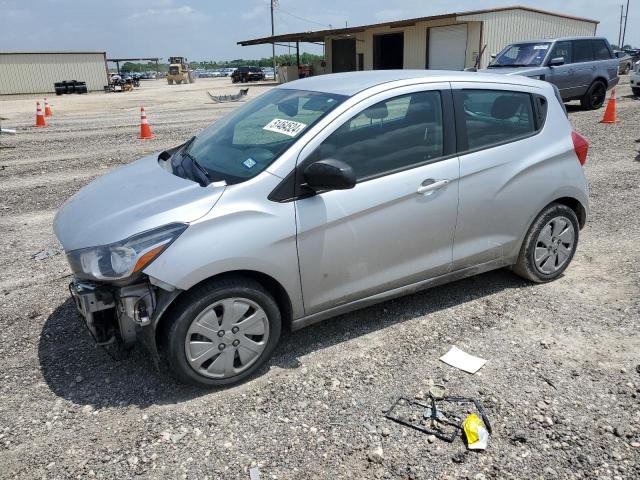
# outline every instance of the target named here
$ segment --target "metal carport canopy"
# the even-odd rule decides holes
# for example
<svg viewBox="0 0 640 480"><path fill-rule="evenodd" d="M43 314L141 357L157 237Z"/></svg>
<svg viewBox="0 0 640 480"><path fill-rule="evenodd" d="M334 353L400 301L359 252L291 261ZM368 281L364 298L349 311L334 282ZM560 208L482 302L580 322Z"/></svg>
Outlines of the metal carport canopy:
<svg viewBox="0 0 640 480"><path fill-rule="evenodd" d="M350 34L364 31L364 28L354 28L332 29L327 30L303 32L277 35L249 40L241 41L237 42L238 45L245 46L267 44L283 42L302 42L315 43L324 42L325 36L332 35Z"/></svg>
<svg viewBox="0 0 640 480"><path fill-rule="evenodd" d="M238 45L244 46L265 44L269 44L279 42L323 42L326 36L336 36L343 35L347 36L355 33L359 33L371 28L383 27L400 28L414 25L419 22L443 19L454 19L459 16L463 16L506 11L513 10L521 10L549 15L564 18L588 22L598 24L599 22L595 20L563 14L543 10L519 5L510 6L479 10L420 17L405 20L393 21L347 28L320 30L277 35L242 41L237 42Z"/></svg>

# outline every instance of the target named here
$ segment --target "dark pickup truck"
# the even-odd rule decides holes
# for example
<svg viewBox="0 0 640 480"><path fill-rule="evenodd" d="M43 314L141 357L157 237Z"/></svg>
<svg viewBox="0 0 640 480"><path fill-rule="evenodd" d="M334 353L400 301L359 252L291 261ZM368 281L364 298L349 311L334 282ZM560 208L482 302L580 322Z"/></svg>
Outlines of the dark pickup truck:
<svg viewBox="0 0 640 480"><path fill-rule="evenodd" d="M547 81L557 86L563 101L580 100L584 109L598 109L604 104L607 90L616 86L619 80L618 75L619 60L615 56L609 42L603 37L568 37L547 40L519 42L509 45L496 55L485 72L498 73L509 75L520 75Z"/></svg>

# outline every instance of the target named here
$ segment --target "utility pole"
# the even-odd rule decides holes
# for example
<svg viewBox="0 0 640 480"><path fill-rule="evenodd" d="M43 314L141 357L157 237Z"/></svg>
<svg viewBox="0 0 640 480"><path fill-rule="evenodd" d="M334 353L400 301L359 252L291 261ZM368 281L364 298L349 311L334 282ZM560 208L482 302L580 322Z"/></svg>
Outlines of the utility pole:
<svg viewBox="0 0 640 480"><path fill-rule="evenodd" d="M627 0L627 5L624 18L624 26L623 30L622 39L620 47L621 51L623 49L625 40L628 15L629 4L629 0Z"/></svg>
<svg viewBox="0 0 640 480"><path fill-rule="evenodd" d="M274 23L274 9L277 5L278 0L271 0L270 4L271 18L271 32L272 38L275 34ZM272 64L274 75L274 81L278 82L277 81L276 70L275 44L272 40Z"/></svg>
<svg viewBox="0 0 640 480"><path fill-rule="evenodd" d="M622 34L623 21L624 9L624 5L620 5L621 10L620 17L619 31L618 42L618 48L621 49L622 45L621 46Z"/></svg>

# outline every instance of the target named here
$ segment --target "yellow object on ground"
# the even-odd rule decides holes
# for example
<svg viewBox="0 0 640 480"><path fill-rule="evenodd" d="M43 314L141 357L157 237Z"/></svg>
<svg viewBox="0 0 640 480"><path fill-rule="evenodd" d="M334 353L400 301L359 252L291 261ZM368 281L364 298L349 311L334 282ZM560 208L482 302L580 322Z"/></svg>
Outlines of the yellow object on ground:
<svg viewBox="0 0 640 480"><path fill-rule="evenodd" d="M469 415L463 422L463 427L467 440L468 448L474 450L484 450L487 446L489 434L482 420L474 413Z"/></svg>

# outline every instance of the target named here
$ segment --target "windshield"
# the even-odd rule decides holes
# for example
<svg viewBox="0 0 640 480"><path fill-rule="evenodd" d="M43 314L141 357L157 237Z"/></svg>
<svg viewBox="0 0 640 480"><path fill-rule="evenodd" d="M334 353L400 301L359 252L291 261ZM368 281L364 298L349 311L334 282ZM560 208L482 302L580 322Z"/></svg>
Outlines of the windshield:
<svg viewBox="0 0 640 480"><path fill-rule="evenodd" d="M188 156L206 171L208 177L212 182L225 180L227 184L238 183L255 176L268 167L306 131L325 115L345 100L345 96L325 93L288 89L273 89L239 108L227 116L215 122L200 133L176 155Z"/></svg>
<svg viewBox="0 0 640 480"><path fill-rule="evenodd" d="M489 66L489 68L510 67L522 67L537 66L541 65L548 51L551 44L548 42L543 42L531 43L521 43L509 45L497 55L495 59Z"/></svg>

